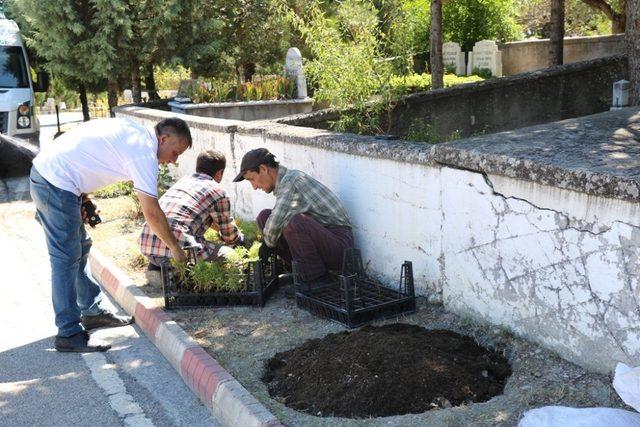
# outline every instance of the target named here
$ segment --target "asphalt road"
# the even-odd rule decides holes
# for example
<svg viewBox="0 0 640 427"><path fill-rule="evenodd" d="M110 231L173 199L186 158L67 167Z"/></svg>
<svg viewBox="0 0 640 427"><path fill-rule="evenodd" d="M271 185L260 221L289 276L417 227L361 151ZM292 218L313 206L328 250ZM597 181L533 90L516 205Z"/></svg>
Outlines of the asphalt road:
<svg viewBox="0 0 640 427"><path fill-rule="evenodd" d="M49 263L42 228L33 220L34 208L30 201L13 201L21 195L28 198L28 177L5 180L0 187L0 321L0 426L116 426L120 425L143 426L215 426L219 425L204 405L196 398L161 354L136 326L99 330L91 335L114 345L107 353L78 354L59 353L52 349L56 332L51 304ZM51 143L51 139L57 128L50 132L45 124L42 143ZM107 305L117 310L108 300Z"/></svg>

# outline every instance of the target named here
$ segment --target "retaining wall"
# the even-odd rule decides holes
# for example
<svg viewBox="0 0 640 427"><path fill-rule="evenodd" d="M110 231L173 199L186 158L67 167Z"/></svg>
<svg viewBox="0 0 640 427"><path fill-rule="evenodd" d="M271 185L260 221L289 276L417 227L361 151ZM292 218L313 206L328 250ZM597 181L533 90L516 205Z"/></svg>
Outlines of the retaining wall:
<svg viewBox="0 0 640 427"><path fill-rule="evenodd" d="M540 39L503 43L498 45L502 55L503 75L507 76L525 72L547 68L550 43L550 39ZM624 38L624 33L606 36L574 37L568 37L564 39L563 52L563 63L566 64L594 59L614 55L620 55L625 53Z"/></svg>
<svg viewBox="0 0 640 427"><path fill-rule="evenodd" d="M621 55L560 66L514 76L461 85L443 89L416 93L405 97L391 109L388 122L382 128L389 128L388 133L405 137L413 123L428 123L443 139L456 132L465 137L476 134L492 133L607 111L612 104L612 86L615 81L628 78L627 59ZM278 122L327 129L329 121L336 120L339 116L338 111L321 111L310 114L284 118Z"/></svg>
<svg viewBox="0 0 640 427"><path fill-rule="evenodd" d="M508 328L554 350L566 358L600 372L611 371L618 360L637 365L640 357L640 306L637 299L640 270L640 178L637 171L640 160L640 109L623 110L433 146L425 144L390 141L268 122L247 123L182 116L191 125L195 148L180 158L179 175L192 172L198 151L216 147L227 155L227 169L223 181L238 217L253 218L261 209L273 206L273 197L252 189L248 183L231 184L243 154L250 149L267 146L283 165L308 172L334 190L343 201L353 221L357 244L362 250L364 263L371 274L391 283L397 282L402 261L413 260L417 294L442 303L451 311ZM171 113L128 106L116 113L150 125Z"/></svg>

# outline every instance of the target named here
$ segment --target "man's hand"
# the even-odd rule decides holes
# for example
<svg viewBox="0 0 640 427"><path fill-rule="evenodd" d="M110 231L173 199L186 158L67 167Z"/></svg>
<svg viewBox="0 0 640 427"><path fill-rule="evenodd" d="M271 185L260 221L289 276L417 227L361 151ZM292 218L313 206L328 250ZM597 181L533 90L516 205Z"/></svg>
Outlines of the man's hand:
<svg viewBox="0 0 640 427"><path fill-rule="evenodd" d="M188 259L186 253L183 249L179 248L174 249L171 250L172 254L172 257L178 262L183 262L188 261Z"/></svg>
<svg viewBox="0 0 640 427"><path fill-rule="evenodd" d="M263 242L260 247L259 250L259 258L261 261L266 263L274 252L275 248L271 248L268 246Z"/></svg>

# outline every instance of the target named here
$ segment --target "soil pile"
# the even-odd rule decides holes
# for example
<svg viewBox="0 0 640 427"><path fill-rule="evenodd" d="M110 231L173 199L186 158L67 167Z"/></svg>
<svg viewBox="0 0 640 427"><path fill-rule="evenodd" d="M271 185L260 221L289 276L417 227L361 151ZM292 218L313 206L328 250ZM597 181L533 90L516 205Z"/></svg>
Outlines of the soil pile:
<svg viewBox="0 0 640 427"><path fill-rule="evenodd" d="M376 417L425 412L433 408L457 406L463 403L482 402L502 393L505 382L511 374L510 366L504 357L480 346L472 339L447 330L429 330L415 325L391 324L378 327L367 326L355 332L343 332L308 341L298 348L277 354L266 363L266 372L263 378L273 398L294 409L318 416L365 417Z"/></svg>

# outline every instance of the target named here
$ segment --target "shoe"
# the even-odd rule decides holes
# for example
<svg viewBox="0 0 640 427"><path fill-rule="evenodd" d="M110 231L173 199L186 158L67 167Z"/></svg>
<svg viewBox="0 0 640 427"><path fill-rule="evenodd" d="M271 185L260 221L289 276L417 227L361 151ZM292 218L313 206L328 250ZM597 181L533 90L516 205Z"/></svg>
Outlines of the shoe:
<svg viewBox="0 0 640 427"><path fill-rule="evenodd" d="M157 265L150 263L148 263L146 271L150 272L151 271L161 271L161 267Z"/></svg>
<svg viewBox="0 0 640 427"><path fill-rule="evenodd" d="M111 348L111 344L91 345L89 343L89 335L87 331L82 331L80 332L68 337L56 336L54 342L54 348L60 352L77 352L81 353L90 352L104 352Z"/></svg>
<svg viewBox="0 0 640 427"><path fill-rule="evenodd" d="M133 317L129 316L122 316L116 315L110 312L105 311L99 315L93 316L81 316L81 323L85 330L90 330L100 328L118 327L128 325L134 322Z"/></svg>

